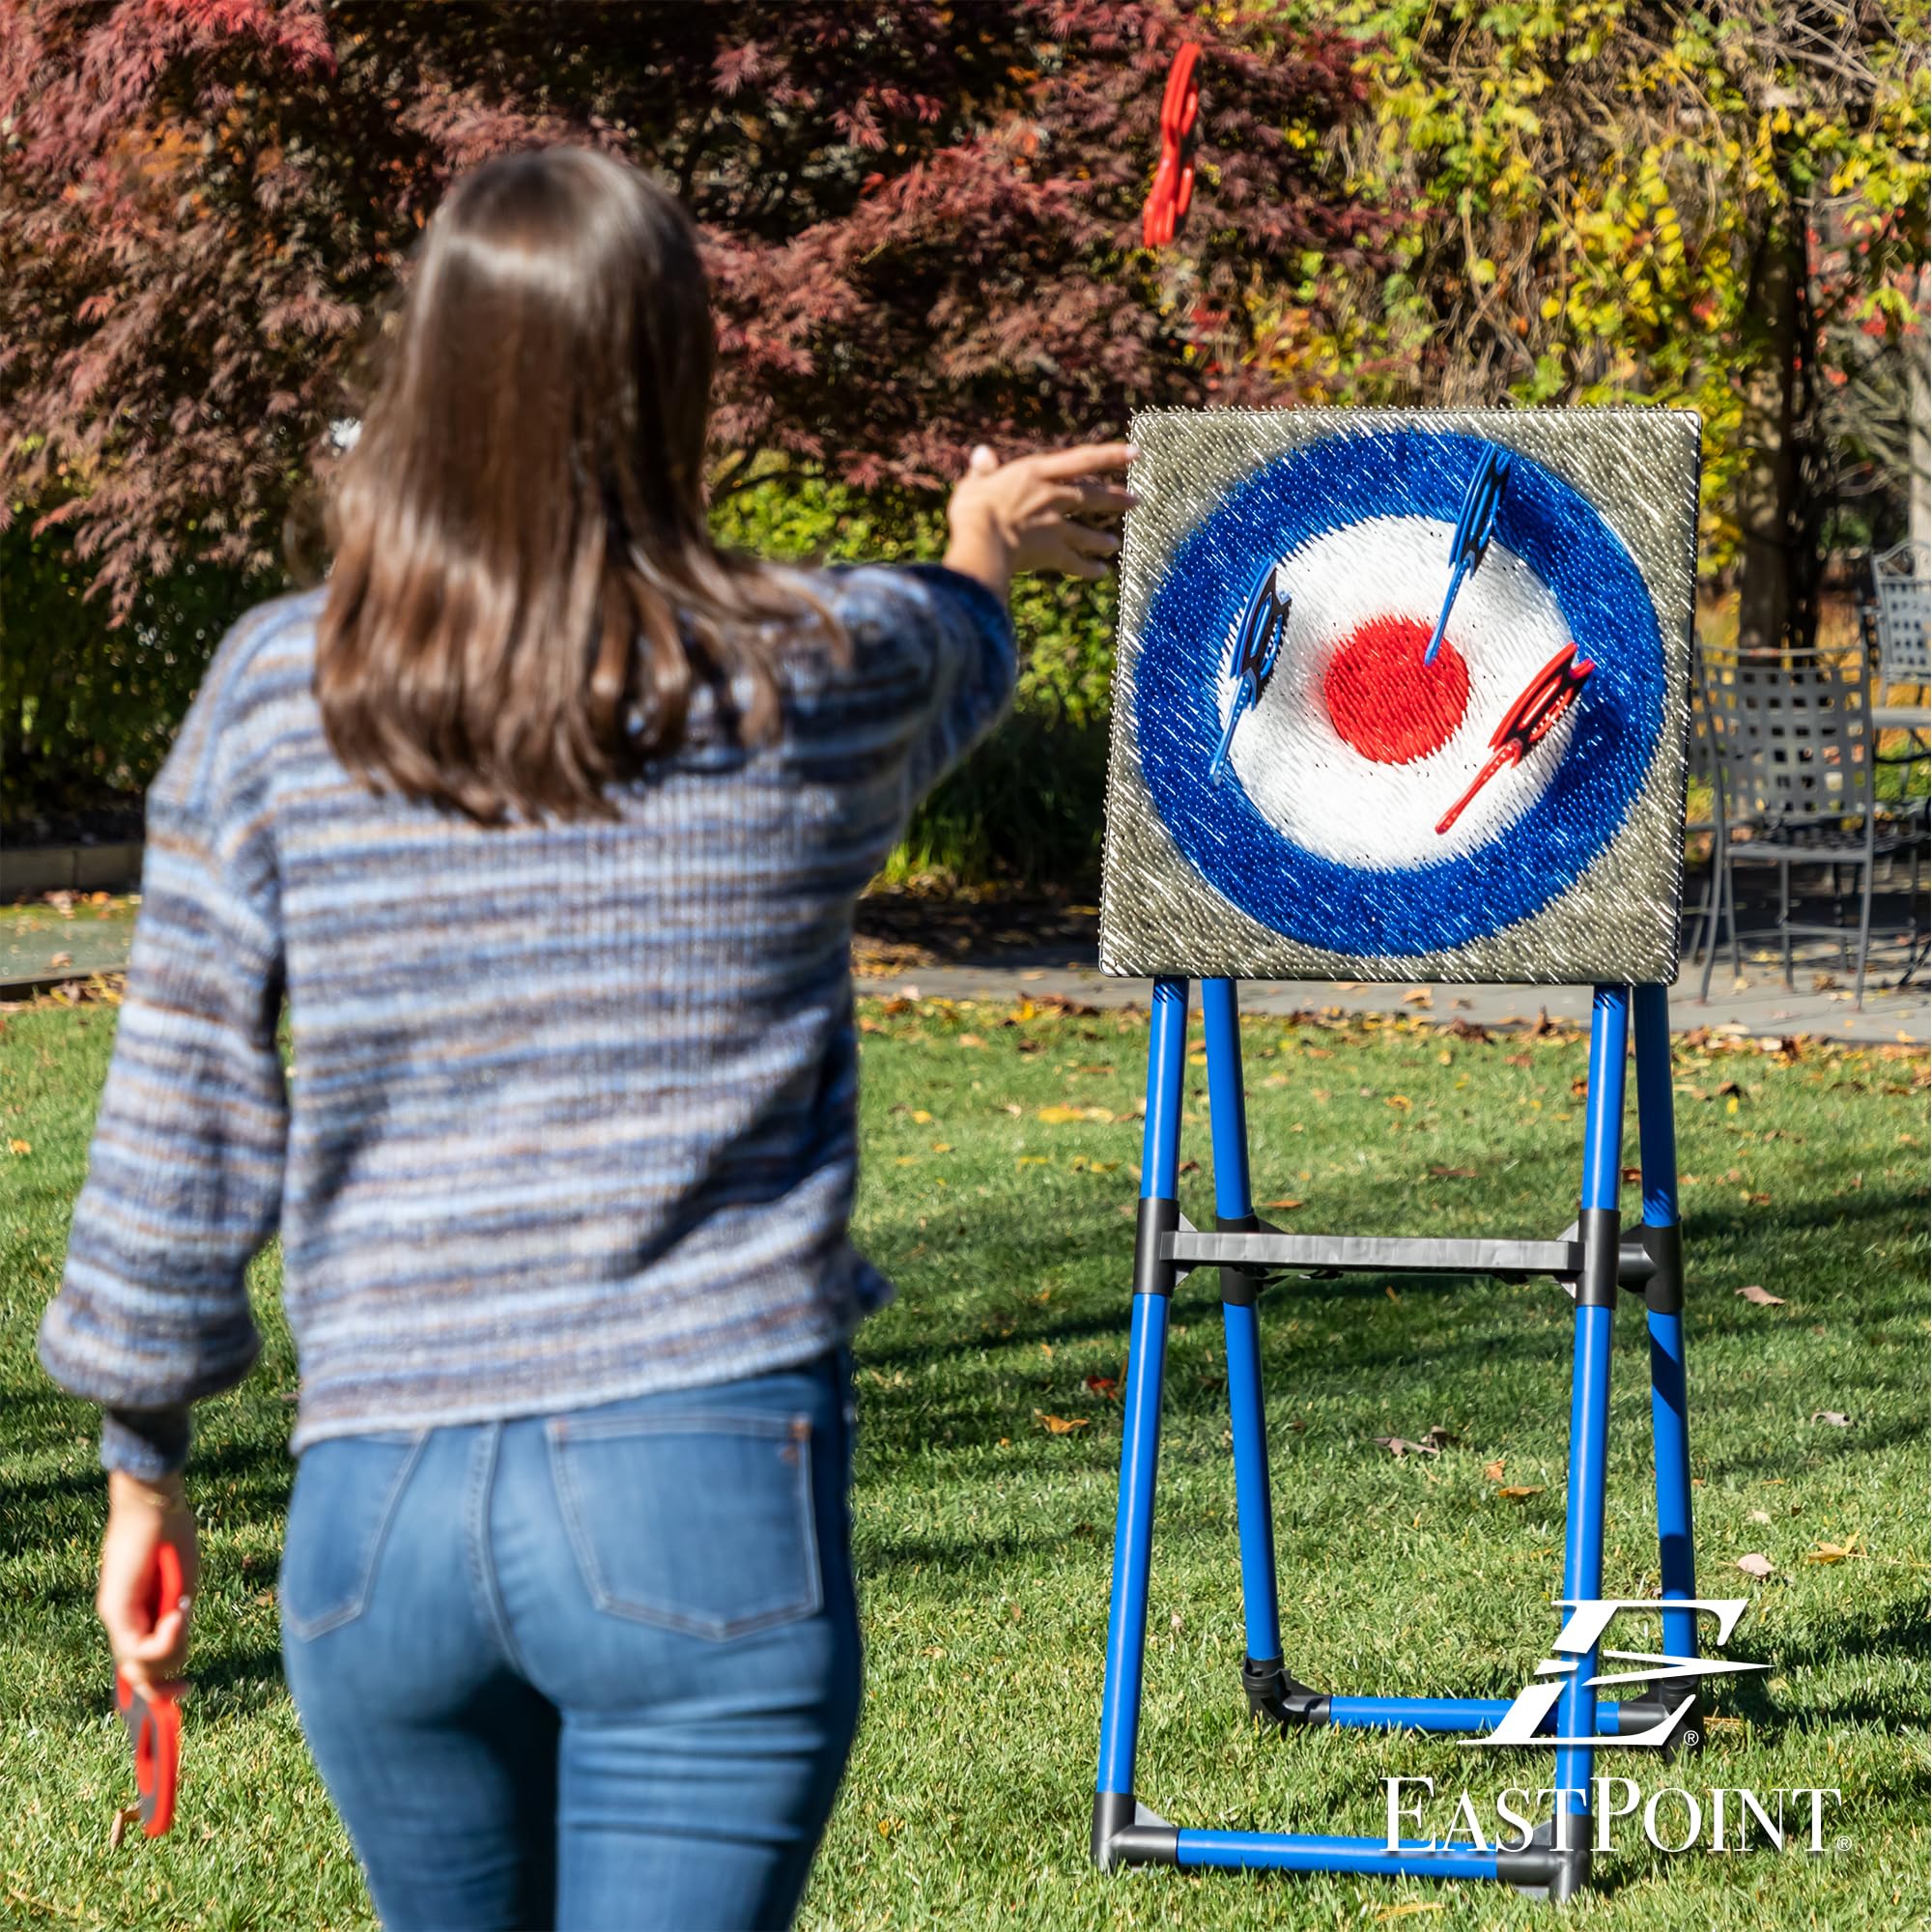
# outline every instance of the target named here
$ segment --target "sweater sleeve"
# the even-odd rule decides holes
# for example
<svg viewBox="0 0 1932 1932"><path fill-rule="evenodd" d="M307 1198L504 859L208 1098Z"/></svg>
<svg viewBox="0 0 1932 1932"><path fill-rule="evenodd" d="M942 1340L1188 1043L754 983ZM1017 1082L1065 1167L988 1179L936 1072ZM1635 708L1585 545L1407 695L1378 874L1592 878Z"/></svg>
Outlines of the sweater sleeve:
<svg viewBox="0 0 1932 1932"><path fill-rule="evenodd" d="M259 758L251 756L237 688L245 684L246 626L218 654L149 798L143 893L114 1051L91 1147L88 1177L74 1212L62 1289L42 1319L38 1350L43 1367L62 1387L103 1406L102 1463L152 1479L181 1465L187 1452L187 1404L239 1382L260 1349L245 1292L245 1265L277 1225L288 1106L276 1037L283 980L278 885Z"/></svg>
<svg viewBox="0 0 1932 1932"><path fill-rule="evenodd" d="M993 728L1012 697L1017 672L1015 634L1008 608L979 581L941 565L909 565L896 572L915 588L931 639L933 671L929 712L912 751L907 772L909 804L916 804Z"/></svg>

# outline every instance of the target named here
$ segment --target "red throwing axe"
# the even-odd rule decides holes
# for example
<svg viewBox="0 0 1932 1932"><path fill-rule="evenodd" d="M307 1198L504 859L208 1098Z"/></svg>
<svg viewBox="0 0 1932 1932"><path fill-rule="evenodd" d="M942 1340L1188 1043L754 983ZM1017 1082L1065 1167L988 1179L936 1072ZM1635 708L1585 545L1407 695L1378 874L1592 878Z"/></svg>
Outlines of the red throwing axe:
<svg viewBox="0 0 1932 1932"><path fill-rule="evenodd" d="M1171 242L1189 206L1194 179L1194 163L1183 156L1183 145L1194 126L1199 106L1200 43L1185 42L1178 50L1167 79L1159 120L1161 149L1154 178L1143 213L1143 241L1150 247Z"/></svg>
<svg viewBox="0 0 1932 1932"><path fill-rule="evenodd" d="M153 1838L165 1834L172 1826L179 1775L181 1714L176 1690L164 1689L140 1690L123 1672L117 1671L115 1685L116 1706L128 1732L133 1750L139 1811L145 1834ZM180 1554L170 1544L160 1544L150 1578L151 1628L167 1607L178 1605L185 1591Z"/></svg>

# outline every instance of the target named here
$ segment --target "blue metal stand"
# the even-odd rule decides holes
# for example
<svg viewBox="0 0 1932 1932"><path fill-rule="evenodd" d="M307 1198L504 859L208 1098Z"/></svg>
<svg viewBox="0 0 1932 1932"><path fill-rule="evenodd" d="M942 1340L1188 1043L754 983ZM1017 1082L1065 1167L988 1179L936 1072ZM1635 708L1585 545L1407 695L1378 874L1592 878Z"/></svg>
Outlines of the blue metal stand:
<svg viewBox="0 0 1932 1932"><path fill-rule="evenodd" d="M1663 987L1600 987L1594 992L1580 1216L1558 1241L1446 1240L1289 1236L1257 1217L1251 1194L1236 986L1229 979L1202 981L1216 1206L1212 1234L1185 1223L1177 1202L1189 982L1164 979L1154 987L1121 1477L1092 1853L1102 1869L1124 1863L1496 1879L1562 1901L1589 1880L1591 1753L1585 1745L1556 1744L1553 1814L1524 1848L1493 1851L1323 1834L1179 1829L1136 1802L1135 1776L1169 1302L1181 1276L1198 1264L1220 1267L1246 1642L1241 1678L1251 1713L1284 1729L1312 1724L1480 1734L1501 1723L1509 1700L1326 1695L1287 1672L1280 1634L1259 1335L1259 1301L1272 1274L1299 1271L1554 1276L1577 1298L1563 1591L1568 1600L1602 1596L1611 1330L1619 1292L1639 1292L1647 1302L1662 1600L1688 1605L1664 1612L1664 1650L1695 1656L1690 1487L1683 1346L1683 1261L1677 1208L1667 1002ZM1597 1666L1594 1650L1569 1679L1543 1732L1555 1738L1612 1737L1651 1728L1673 1708L1654 1693L1621 1701L1597 1697L1585 1685ZM1640 1231L1624 1236L1619 1210L1626 1063L1634 1031L1644 1209ZM1702 1727L1695 1704L1678 1718L1675 1733L1688 1747Z"/></svg>

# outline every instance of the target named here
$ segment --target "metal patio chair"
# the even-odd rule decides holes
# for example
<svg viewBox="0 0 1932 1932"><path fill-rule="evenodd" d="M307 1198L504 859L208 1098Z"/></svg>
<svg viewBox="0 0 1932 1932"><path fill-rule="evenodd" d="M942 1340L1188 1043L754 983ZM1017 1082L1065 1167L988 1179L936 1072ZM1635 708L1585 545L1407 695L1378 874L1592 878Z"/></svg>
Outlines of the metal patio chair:
<svg viewBox="0 0 1932 1932"><path fill-rule="evenodd" d="M1690 913L1688 929L1690 965L1694 969L1706 945L1711 949L1703 981L1705 998L1717 952L1720 919L1728 934L1734 978L1743 971L1734 907L1728 895L1730 876L1721 857L1729 836L1724 776L1715 732L1707 682L1706 651L1701 639L1693 637L1691 647L1687 761L1690 784L1709 786L1711 803L1708 814L1686 818L1685 835L1709 834L1713 841L1701 902Z"/></svg>
<svg viewBox="0 0 1932 1932"><path fill-rule="evenodd" d="M1862 653L1835 656L1812 651L1767 658L1708 654L1706 687L1732 834L1719 849L1730 907L1736 907L1734 874L1740 866L1772 865L1778 868L1778 919L1785 984L1792 986L1792 939L1818 936L1837 940L1843 956L1855 946L1855 1009L1861 1009L1870 949L1872 899L1878 862L1898 853L1911 854L1910 940L1915 960L1918 947L1918 865L1927 833L1923 816L1882 817L1875 798L1870 677ZM1790 873L1801 865L1833 867L1833 924L1793 920ZM1846 923L1846 898L1836 890L1841 867L1858 877L1856 927ZM1705 997L1713 961L1706 960Z"/></svg>
<svg viewBox="0 0 1932 1932"><path fill-rule="evenodd" d="M1932 547L1921 541L1907 541L1870 558L1870 594L1861 607L1862 625L1880 687L1901 684L1923 687L1932 682L1932 646L1928 646L1928 630L1932 630Z"/></svg>

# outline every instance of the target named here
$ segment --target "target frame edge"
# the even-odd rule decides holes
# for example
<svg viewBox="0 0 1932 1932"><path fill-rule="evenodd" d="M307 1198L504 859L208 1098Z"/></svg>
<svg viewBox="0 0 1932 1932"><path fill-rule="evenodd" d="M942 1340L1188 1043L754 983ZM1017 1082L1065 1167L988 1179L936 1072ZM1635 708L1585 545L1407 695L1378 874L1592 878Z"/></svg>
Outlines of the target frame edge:
<svg viewBox="0 0 1932 1932"><path fill-rule="evenodd" d="M1135 505L1123 534L1102 872L1099 966L1110 975L1563 984L1674 981L1679 966L1677 928L1683 883L1683 822L1701 421L1693 411L1655 408L1409 411L1319 408L1258 411L1147 410L1133 416ZM1461 945L1405 953L1335 951L1269 928L1224 896L1179 849L1149 794L1135 724L1135 678L1150 604L1181 541L1262 467L1325 438L1418 430L1473 437L1521 454L1582 497L1632 556L1649 595L1662 651L1663 711L1659 738L1634 805L1603 852L1537 912Z"/></svg>

